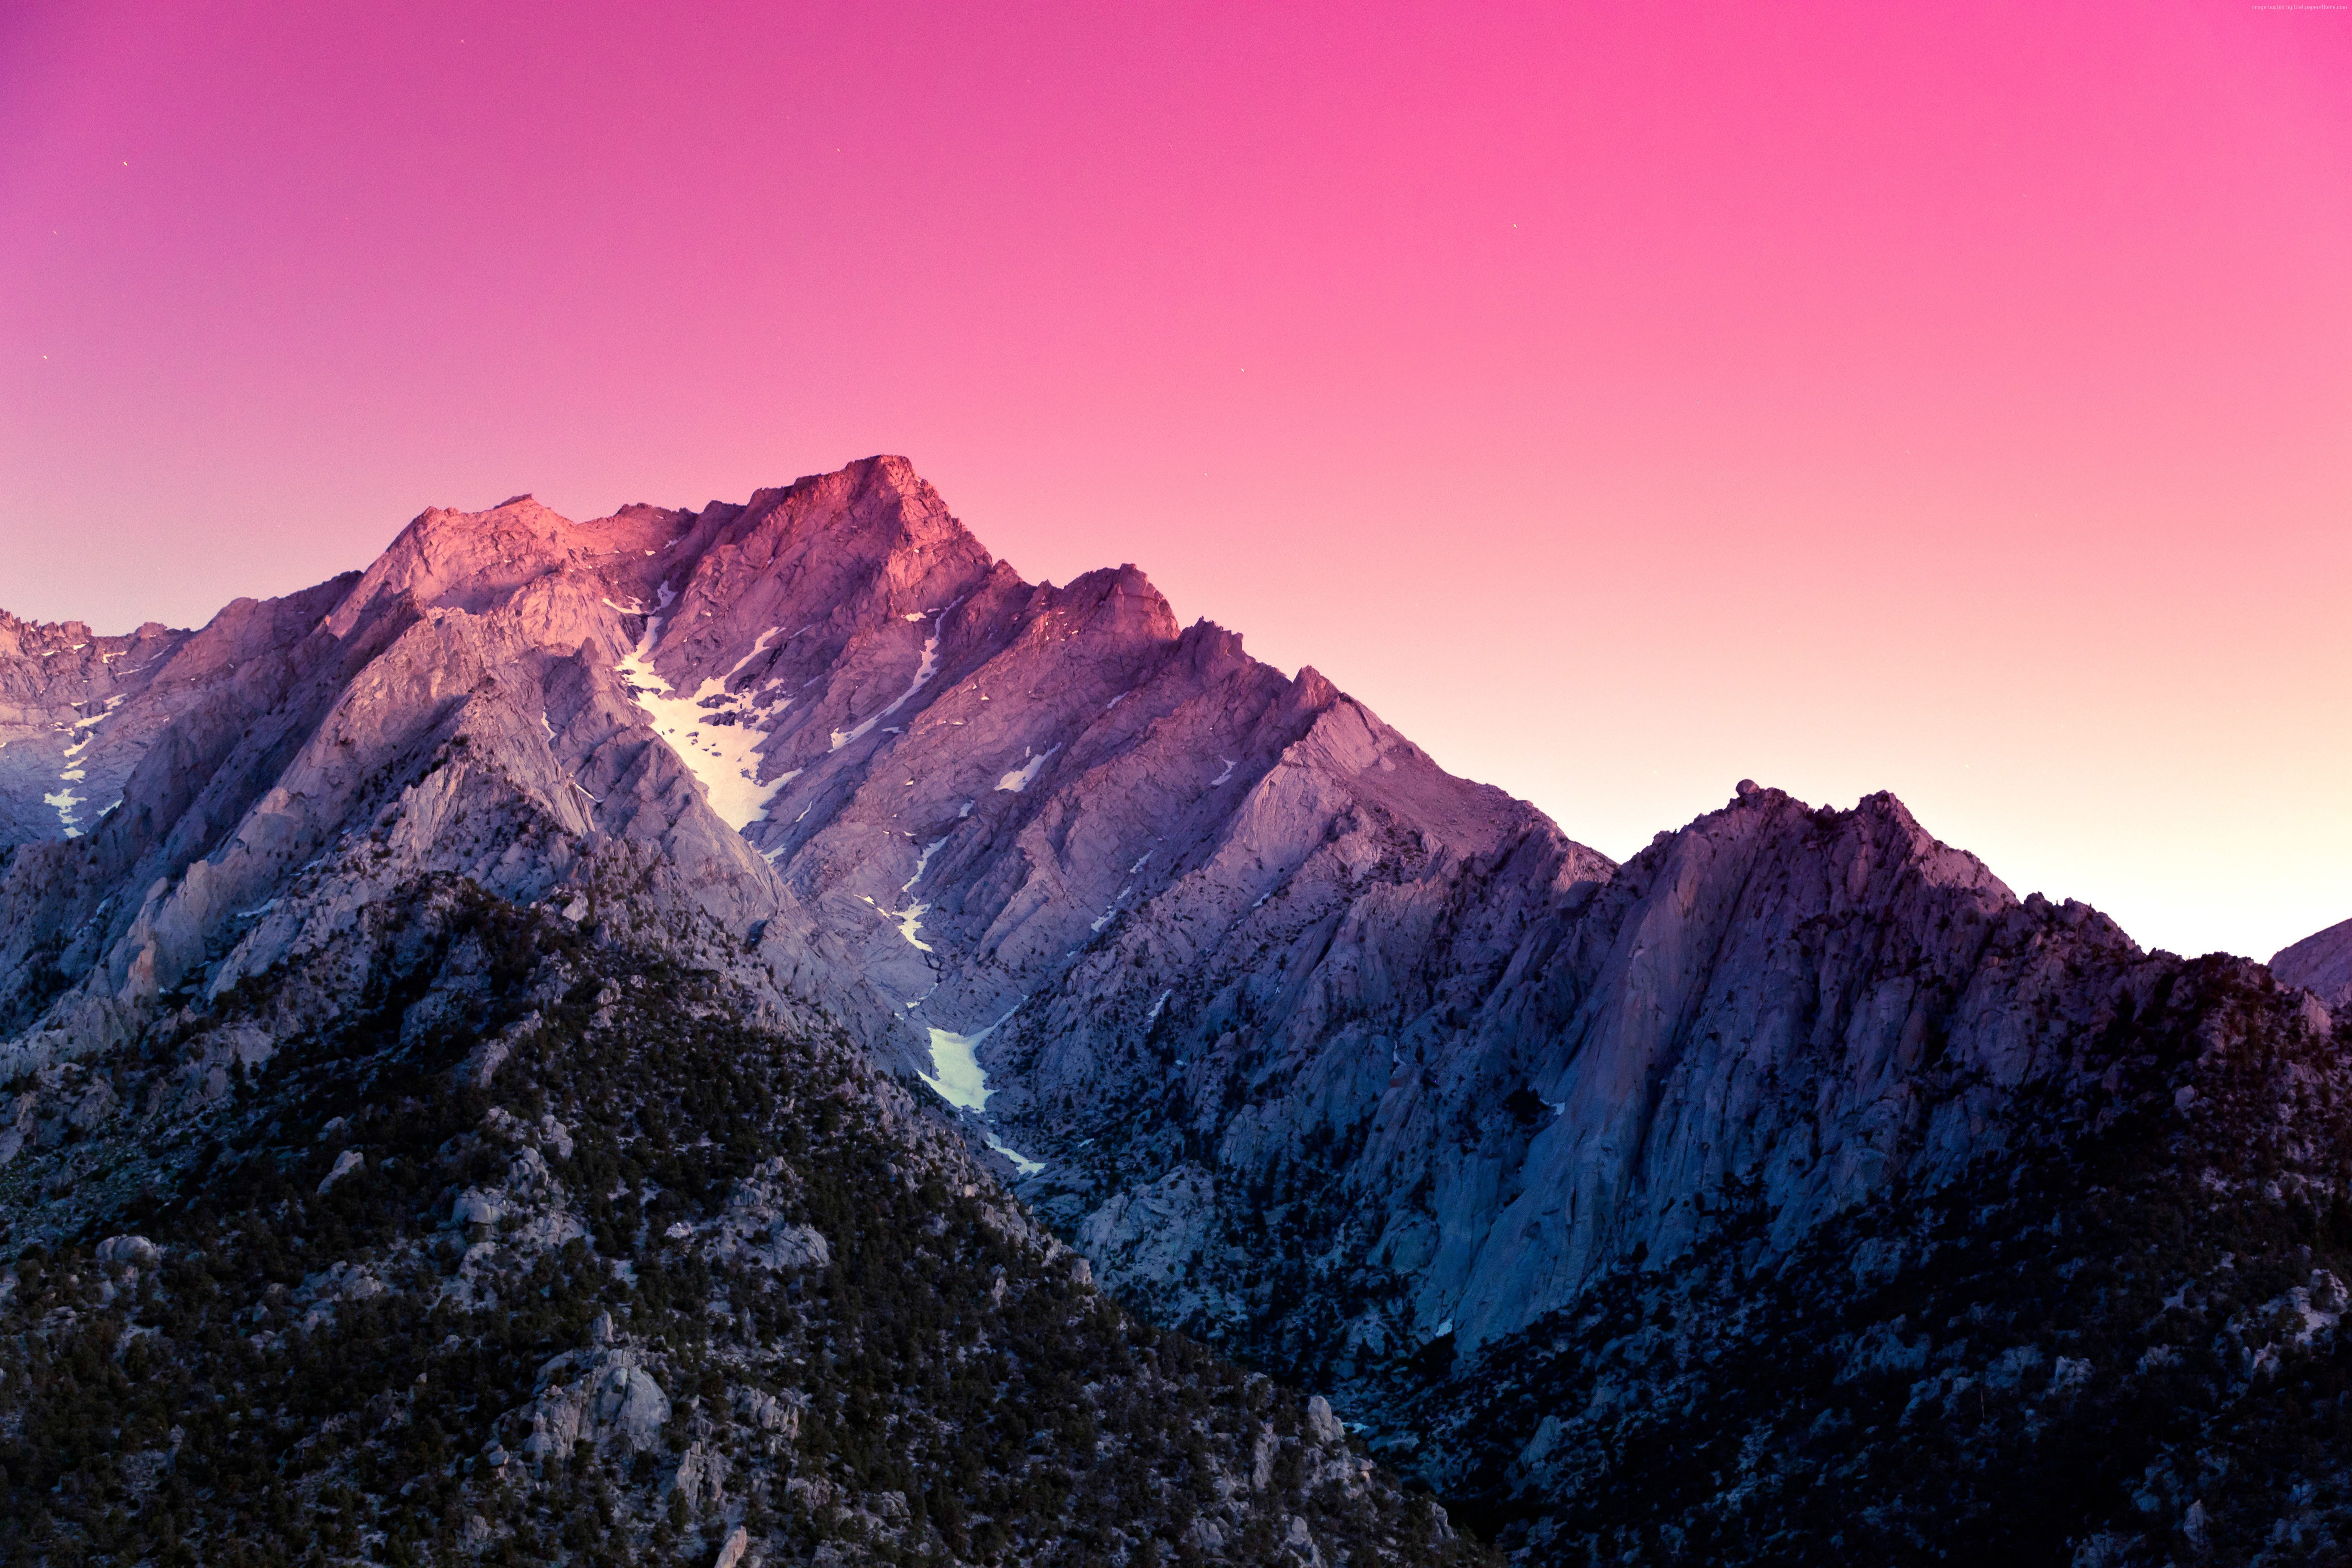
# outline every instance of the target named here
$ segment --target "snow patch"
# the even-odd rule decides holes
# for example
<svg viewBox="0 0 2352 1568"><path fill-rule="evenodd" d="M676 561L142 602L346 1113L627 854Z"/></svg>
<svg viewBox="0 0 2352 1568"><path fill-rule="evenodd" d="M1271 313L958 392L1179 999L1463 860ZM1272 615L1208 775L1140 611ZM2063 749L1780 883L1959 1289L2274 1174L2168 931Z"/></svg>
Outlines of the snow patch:
<svg viewBox="0 0 2352 1568"><path fill-rule="evenodd" d="M989 1147L1013 1163L1021 1176L1025 1177L1038 1173L1045 1168L1044 1163L1023 1155L1003 1142L992 1129L983 1129L983 1136Z"/></svg>
<svg viewBox="0 0 2352 1568"><path fill-rule="evenodd" d="M1234 760L1225 759L1220 756L1220 761L1224 763L1223 770L1211 781L1213 787L1223 784L1232 777L1236 764Z"/></svg>
<svg viewBox="0 0 2352 1568"><path fill-rule="evenodd" d="M114 711L125 700L125 696L118 694L109 699L100 713L78 720L71 727L78 730L91 728L112 715ZM88 744L87 738L81 744Z"/></svg>
<svg viewBox="0 0 2352 1568"><path fill-rule="evenodd" d="M1132 883L1122 889L1107 909L1105 914L1092 922L1090 930L1097 933L1115 918L1121 901L1132 891Z"/></svg>
<svg viewBox="0 0 2352 1568"><path fill-rule="evenodd" d="M928 1028L935 1074L919 1074L922 1080L953 1106L983 1112L989 1093L986 1071L976 1062L977 1048L1018 1010L1019 1001L1002 1016L976 1033L969 1036L934 1026Z"/></svg>
<svg viewBox="0 0 2352 1568"><path fill-rule="evenodd" d="M68 787L56 793L44 795L43 802L58 811L67 839L80 837L76 808L85 802L83 798Z"/></svg>
<svg viewBox="0 0 2352 1568"><path fill-rule="evenodd" d="M722 683L731 679L765 650L771 638L774 637L781 633L781 626L775 626L763 633L757 640L752 649L732 666L721 679Z"/></svg>
<svg viewBox="0 0 2352 1568"><path fill-rule="evenodd" d="M919 939L920 918L931 906L926 902L914 902L902 911L881 910L897 923L901 936L917 950L928 953L933 951L930 945Z"/></svg>
<svg viewBox="0 0 2352 1568"><path fill-rule="evenodd" d="M1052 755L1061 748L1057 743L1043 753L1031 756L1023 766L1004 773L995 785L995 790L1002 792L1023 793L1035 779Z"/></svg>
<svg viewBox="0 0 2352 1568"><path fill-rule="evenodd" d="M895 713L933 678L939 667L938 647L940 637L937 620L948 612L944 609L935 613L932 628L924 644L920 663L908 687L888 705L848 731L832 731L830 749L836 751L866 735L882 720ZM908 616L908 620L921 620L923 616L919 614Z"/></svg>
<svg viewBox="0 0 2352 1568"><path fill-rule="evenodd" d="M869 895L860 895L861 900L876 909L877 912L896 923L902 937L917 950L928 953L934 950L919 939L920 918L931 907L926 902L914 902L902 911L886 909Z"/></svg>
<svg viewBox="0 0 2352 1568"><path fill-rule="evenodd" d="M921 879L931 858L948 841L943 836L925 846L920 852L913 873L901 888L902 893L910 893L915 886Z"/></svg>
<svg viewBox="0 0 2352 1568"><path fill-rule="evenodd" d="M79 807L87 802L72 786L87 780L87 770L75 762L94 742L97 736L91 731L64 749L63 760L66 764L58 775L61 790L43 796L44 803L58 812L65 838L71 839L82 836ZM101 711L57 727L68 731L93 731L95 727L111 717L126 698L120 694L109 698Z"/></svg>
<svg viewBox="0 0 2352 1568"><path fill-rule="evenodd" d="M738 833L764 816L772 799L793 774L787 774L765 784L759 783L760 749L770 731L742 721L747 699L738 694L707 710L702 703L715 696L725 696L726 677L706 679L691 697L681 697L655 671L650 655L661 625L660 616L651 617L636 647L615 666L626 687L656 731L703 784L709 806ZM665 608L676 596L666 583L661 585L661 604ZM733 714L740 721L727 725L711 722L723 714ZM728 674L731 676L761 650L759 645Z"/></svg>

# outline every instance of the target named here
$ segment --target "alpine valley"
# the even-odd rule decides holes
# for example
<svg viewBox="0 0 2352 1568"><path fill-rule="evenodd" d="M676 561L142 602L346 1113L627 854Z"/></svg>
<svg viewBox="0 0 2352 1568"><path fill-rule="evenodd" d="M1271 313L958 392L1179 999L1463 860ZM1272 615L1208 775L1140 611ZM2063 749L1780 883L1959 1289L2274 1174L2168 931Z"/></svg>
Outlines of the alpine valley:
<svg viewBox="0 0 2352 1568"><path fill-rule="evenodd" d="M1835 812L1752 784L1620 866L1500 791L1456 778L1310 668L1286 679L1213 624L1186 626L1132 565L1041 586L992 558L902 458L880 458L698 511L640 506L577 524L521 496L484 512L425 511L365 573L127 637L0 617L0 1553L28 1563L2314 1563L2352 1556L2352 922L2260 963L2146 952L2089 907L2023 899L1883 795Z"/></svg>

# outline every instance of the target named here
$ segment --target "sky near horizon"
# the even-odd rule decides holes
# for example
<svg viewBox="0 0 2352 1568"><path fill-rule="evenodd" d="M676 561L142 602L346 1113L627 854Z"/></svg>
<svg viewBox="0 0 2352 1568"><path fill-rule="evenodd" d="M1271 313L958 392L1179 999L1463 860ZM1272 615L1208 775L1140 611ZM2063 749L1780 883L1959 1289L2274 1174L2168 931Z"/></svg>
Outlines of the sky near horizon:
<svg viewBox="0 0 2352 1568"><path fill-rule="evenodd" d="M2016 889L2094 902L2148 946L2264 955L2352 910L2352 9L2249 4L1384 5L412 5L380 8L20 0L0 18L0 607L40 619L198 624L231 596L278 595L365 563L426 504L480 508L523 490L579 519L635 500L698 506L881 451L906 453L990 548L1034 580L1135 561L1187 618L1215 618L1286 671L1311 662L1459 773L1501 784L1616 857L1722 803L1743 775L1837 806L1885 788Z"/></svg>

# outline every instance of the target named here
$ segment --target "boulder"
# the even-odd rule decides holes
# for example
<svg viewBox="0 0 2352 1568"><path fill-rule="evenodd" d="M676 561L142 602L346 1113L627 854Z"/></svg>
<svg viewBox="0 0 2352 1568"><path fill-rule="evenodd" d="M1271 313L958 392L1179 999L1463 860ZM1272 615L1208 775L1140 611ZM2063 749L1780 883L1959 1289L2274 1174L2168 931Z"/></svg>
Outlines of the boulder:
<svg viewBox="0 0 2352 1568"><path fill-rule="evenodd" d="M100 1263L149 1267L160 1261L161 1250L155 1243L142 1236L124 1234L108 1237L99 1242L94 1255Z"/></svg>
<svg viewBox="0 0 2352 1568"><path fill-rule="evenodd" d="M359 1150L346 1149L340 1153L331 1170L319 1183L316 1191L322 1196L342 1177L364 1167L364 1158Z"/></svg>
<svg viewBox="0 0 2352 1568"><path fill-rule="evenodd" d="M459 1194L452 1204L451 1223L462 1226L496 1226L505 1211L499 1196L476 1189L470 1189Z"/></svg>

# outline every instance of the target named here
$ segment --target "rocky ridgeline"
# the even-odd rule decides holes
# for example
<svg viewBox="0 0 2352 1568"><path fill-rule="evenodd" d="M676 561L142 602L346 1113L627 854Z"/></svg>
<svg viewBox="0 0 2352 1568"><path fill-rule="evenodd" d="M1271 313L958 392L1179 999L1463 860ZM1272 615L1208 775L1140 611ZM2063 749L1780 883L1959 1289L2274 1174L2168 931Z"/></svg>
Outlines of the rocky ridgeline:
<svg viewBox="0 0 2352 1568"><path fill-rule="evenodd" d="M1132 566L1037 586L991 557L901 459L883 458L696 512L641 506L575 524L521 496L485 513L425 512L368 571L277 602L235 605L204 630L110 640L11 623L0 681L48 757L20 782L0 748L0 821L20 824L0 875L0 1163L58 1160L129 1118L204 1118L285 1043L280 1025L224 1024L242 997L319 969L408 889L451 879L609 951L721 974L746 1026L845 1029L872 1068L929 1102L1113 1292L1161 1323L1331 1393L1387 1453L1520 1521L1519 1548L1539 1555L1590 1524L1526 1506L1584 1473L1515 1458L1501 1369L1597 1292L1720 1253L1730 1193L1752 1245L1793 1258L1857 1215L1958 1185L2047 1135L2052 1086L2183 968L2080 905L2022 900L1882 795L1841 814L1755 786L1619 868L1501 792L1457 779L1310 668L1286 679L1212 624L1186 626ZM537 1429L601 1434L636 1396L627 1360L565 1363ZM2324 1039L2344 998L2340 929L2279 956L2285 1007ZM17 1240L68 1237L130 1197L87 1173L9 1211ZM118 805L68 825L45 795L83 757ZM814 1243L782 1232L736 1237L742 1256L803 1257ZM341 1027L336 987L319 983L313 1030ZM208 1042L131 1072L159 1038Z"/></svg>

